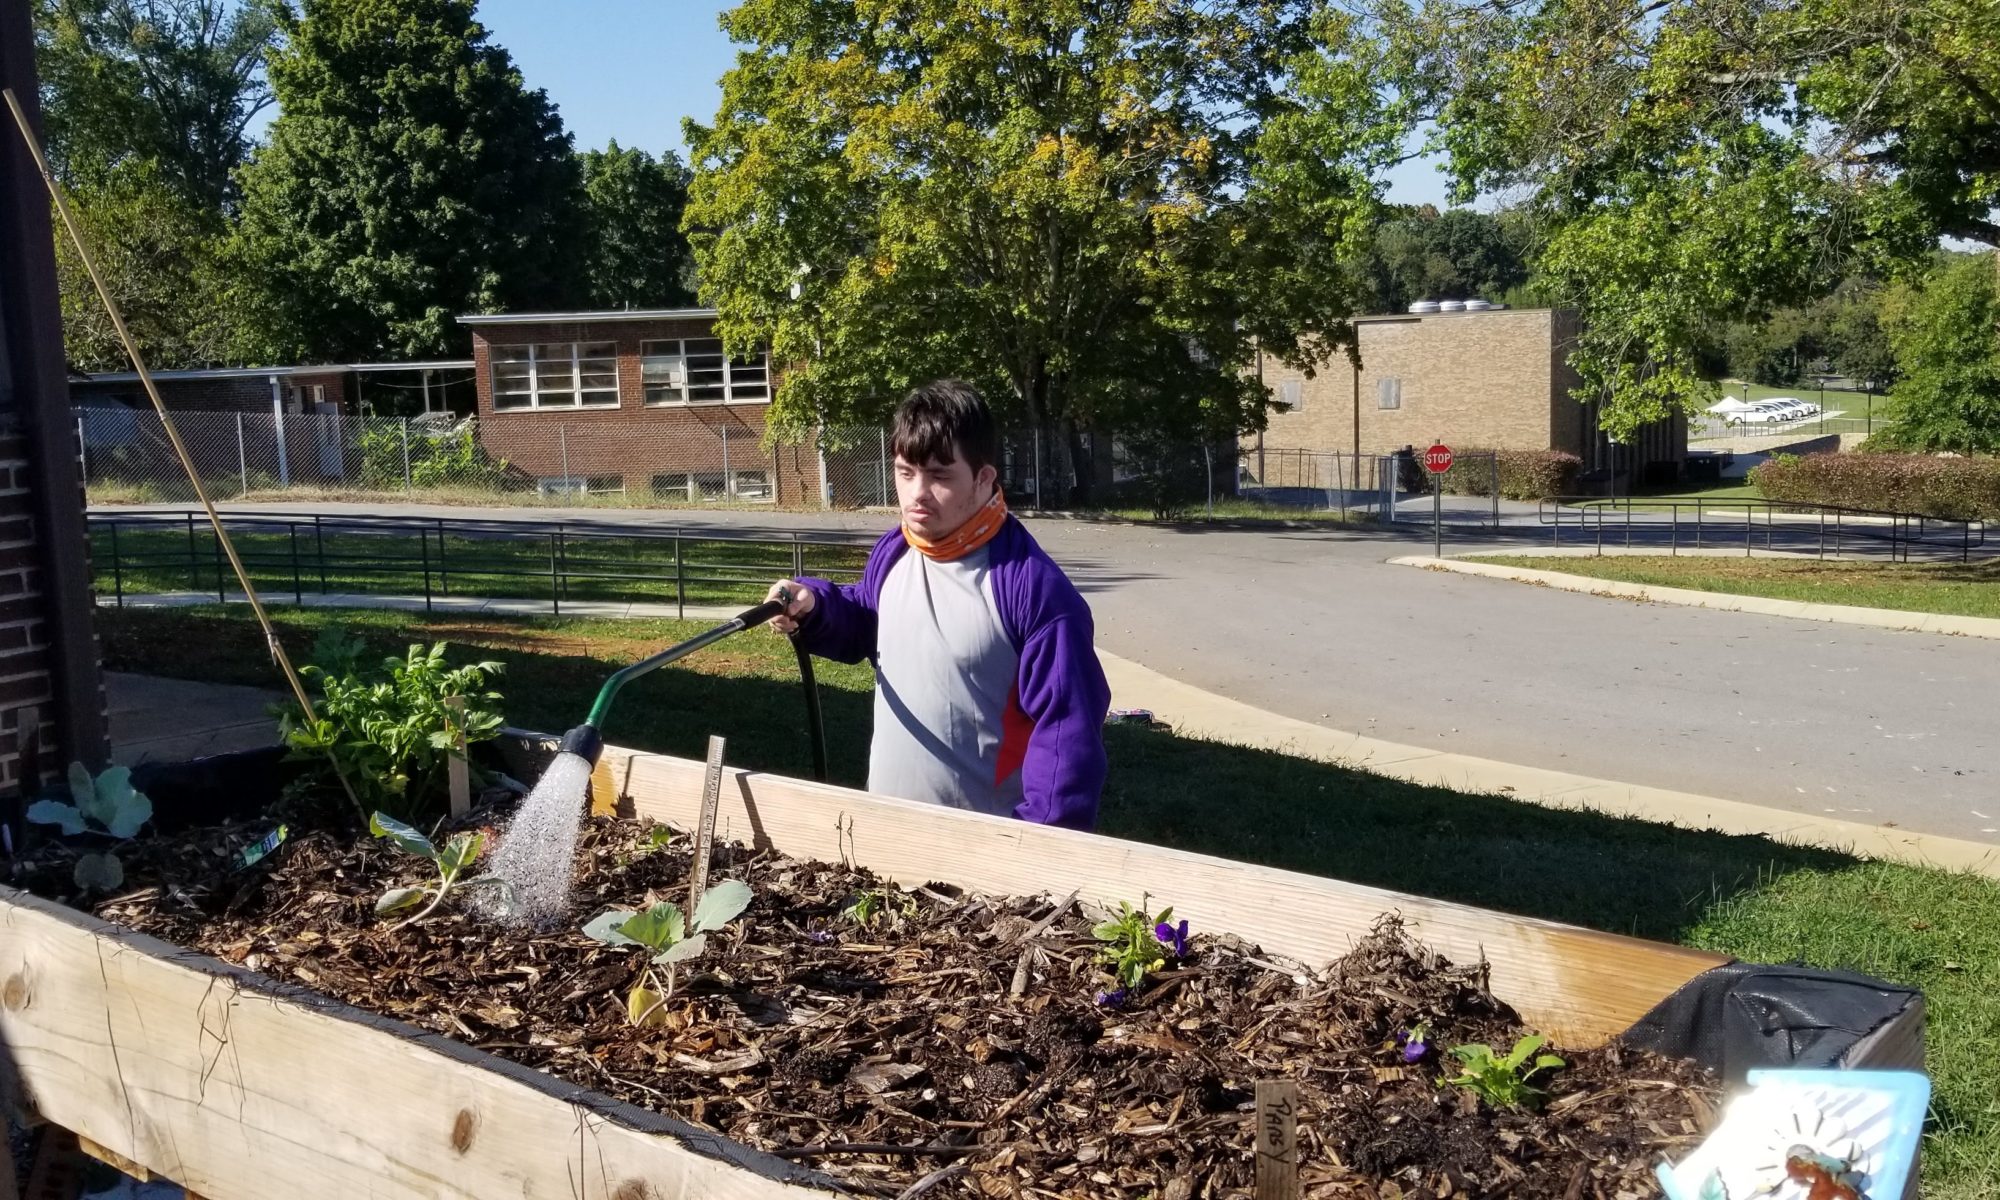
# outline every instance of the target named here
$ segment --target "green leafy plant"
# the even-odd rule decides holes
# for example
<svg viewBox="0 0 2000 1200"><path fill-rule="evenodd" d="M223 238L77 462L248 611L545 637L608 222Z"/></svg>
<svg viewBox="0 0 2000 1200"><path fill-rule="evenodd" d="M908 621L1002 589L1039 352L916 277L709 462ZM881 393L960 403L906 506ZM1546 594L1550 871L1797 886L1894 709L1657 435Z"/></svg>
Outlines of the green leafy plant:
<svg viewBox="0 0 2000 1200"><path fill-rule="evenodd" d="M642 911L614 910L603 913L583 926L582 933L608 945L641 947L651 952L649 966L627 996L628 1021L637 1026L665 1023L664 1005L672 998L678 964L697 958L706 948L706 936L738 917L750 903L753 890L741 881L725 880L710 888L697 905L691 925L677 904L661 901ZM656 965L667 968L664 984L654 972Z"/></svg>
<svg viewBox="0 0 2000 1200"><path fill-rule="evenodd" d="M366 671L360 663L363 647L343 631L331 628L319 638L311 663L300 672L320 686L316 720L307 721L296 705L281 710L281 731L295 759L325 763L329 776L338 768L357 791L363 813L374 809L411 823L436 817L445 806L448 764L462 735L468 743L495 736L504 723L498 708L500 693L486 689L489 678L504 669L490 660L453 668L446 660L446 644L411 645L404 656L383 659L377 671ZM462 717L445 702L455 696L465 701ZM484 782L476 768L472 773L475 785Z"/></svg>
<svg viewBox="0 0 2000 1200"><path fill-rule="evenodd" d="M420 920L438 908L459 881L462 874L477 858L483 846L483 833L464 832L453 835L441 850L414 827L378 811L370 818L370 832L414 856L426 859L436 867L440 878L435 887L400 887L388 889L377 901L374 909L379 916L408 910L430 899L422 910L391 927L392 931ZM496 878L487 877L467 881L462 885L487 884L504 887L504 882Z"/></svg>
<svg viewBox="0 0 2000 1200"><path fill-rule="evenodd" d="M1505 1057L1496 1055L1491 1047L1483 1044L1468 1044L1451 1048L1448 1053L1462 1064L1460 1074L1442 1078L1441 1083L1473 1092L1495 1108L1525 1108L1537 1106L1545 1096L1545 1092L1527 1082L1539 1073L1567 1065L1563 1059L1553 1054L1535 1055L1546 1042L1539 1034L1522 1036Z"/></svg>
<svg viewBox="0 0 2000 1200"><path fill-rule="evenodd" d="M1106 944L1099 949L1099 958L1110 965L1122 991L1129 991L1141 985L1146 973L1165 961L1169 950L1155 933L1157 925L1171 923L1172 908L1163 909L1156 915L1148 915L1143 908L1136 909L1127 902L1121 902L1118 916L1094 926L1093 937Z"/></svg>
<svg viewBox="0 0 2000 1200"><path fill-rule="evenodd" d="M57 826L64 836L94 835L120 842L131 840L152 816L151 800L131 786L129 767L113 766L95 777L80 763L72 763L68 772L70 803L44 798L31 805L25 815L30 822ZM123 884L123 867L113 848L82 854L75 865L72 880L82 890L107 892Z"/></svg>
<svg viewBox="0 0 2000 1200"><path fill-rule="evenodd" d="M842 915L861 927L873 931L879 924L893 929L918 912L914 898L904 893L892 884L881 887L866 889L856 894L842 910Z"/></svg>

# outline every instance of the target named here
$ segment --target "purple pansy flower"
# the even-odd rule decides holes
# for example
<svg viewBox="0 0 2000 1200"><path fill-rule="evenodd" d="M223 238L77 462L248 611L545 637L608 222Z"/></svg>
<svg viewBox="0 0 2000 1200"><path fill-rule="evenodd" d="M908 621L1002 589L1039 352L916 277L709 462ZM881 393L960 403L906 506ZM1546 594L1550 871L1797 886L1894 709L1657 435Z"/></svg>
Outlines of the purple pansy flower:
<svg viewBox="0 0 2000 1200"><path fill-rule="evenodd" d="M1404 1063L1417 1063L1428 1053L1427 1033L1420 1027L1418 1028L1399 1032L1396 1038L1396 1044L1400 1049L1400 1056Z"/></svg>
<svg viewBox="0 0 2000 1200"><path fill-rule="evenodd" d="M1186 957L1189 937L1189 922L1183 918L1176 926L1162 921L1154 927L1156 938L1164 945L1171 948L1173 956L1178 959Z"/></svg>
<svg viewBox="0 0 2000 1200"><path fill-rule="evenodd" d="M1129 996L1129 989L1119 988L1111 991L1101 991L1096 994L1095 1000L1098 1005L1113 1008L1122 1008Z"/></svg>

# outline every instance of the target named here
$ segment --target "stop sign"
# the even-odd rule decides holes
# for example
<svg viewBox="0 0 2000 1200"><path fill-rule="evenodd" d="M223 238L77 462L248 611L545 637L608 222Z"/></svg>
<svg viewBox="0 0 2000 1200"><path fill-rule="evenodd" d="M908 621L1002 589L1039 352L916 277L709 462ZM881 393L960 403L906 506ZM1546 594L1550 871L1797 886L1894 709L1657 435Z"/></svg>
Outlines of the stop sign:
<svg viewBox="0 0 2000 1200"><path fill-rule="evenodd" d="M1424 464L1427 470L1434 474L1440 474L1449 470L1453 464L1453 451L1447 446L1440 443L1429 446L1424 456Z"/></svg>

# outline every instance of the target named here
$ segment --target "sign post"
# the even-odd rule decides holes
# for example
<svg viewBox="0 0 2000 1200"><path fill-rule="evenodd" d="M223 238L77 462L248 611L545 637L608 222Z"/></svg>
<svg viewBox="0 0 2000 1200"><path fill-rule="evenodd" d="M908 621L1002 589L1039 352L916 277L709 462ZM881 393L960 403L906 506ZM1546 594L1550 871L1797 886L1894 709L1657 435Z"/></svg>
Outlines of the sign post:
<svg viewBox="0 0 2000 1200"><path fill-rule="evenodd" d="M1440 442L1431 445L1424 454L1424 466L1432 476L1434 499L1434 557L1442 558L1441 515L1441 476L1452 467L1454 459L1452 449Z"/></svg>

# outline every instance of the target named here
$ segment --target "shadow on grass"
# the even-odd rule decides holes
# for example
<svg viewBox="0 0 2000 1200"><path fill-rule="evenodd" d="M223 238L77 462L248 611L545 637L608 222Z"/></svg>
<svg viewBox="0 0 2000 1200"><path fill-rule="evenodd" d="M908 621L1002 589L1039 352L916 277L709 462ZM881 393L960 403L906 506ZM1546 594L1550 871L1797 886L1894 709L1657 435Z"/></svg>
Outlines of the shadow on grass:
<svg viewBox="0 0 2000 1200"><path fill-rule="evenodd" d="M1803 869L1838 870L1857 862L1846 854L1515 801L1407 783L1343 766L1116 725L1106 731L1111 768L1099 826L1107 834L1642 937L1676 942L1718 903ZM304 662L320 626L341 624L386 656L415 640L447 639L458 662L494 657L507 665L499 683L511 724L554 733L579 723L609 672L702 628L694 623L433 618L375 610L295 610L278 614L287 649ZM812 767L804 706L790 647L776 636L751 630L631 684L619 694L605 732L613 743L701 759L710 733L726 736L731 763L804 777ZM238 611L137 609L99 614L107 667L219 682L277 684L254 624ZM831 781L856 787L865 781L872 704L868 669L819 662Z"/></svg>
<svg viewBox="0 0 2000 1200"><path fill-rule="evenodd" d="M1113 727L1106 732L1112 767L1099 826L1107 834L1647 938L1676 942L1715 902L1753 890L1790 871L1847 867L1857 860L1837 852L1783 845L1760 837L1694 831L1585 811L1551 809L1511 799L1419 785L1276 752L1197 741L1139 727Z"/></svg>

